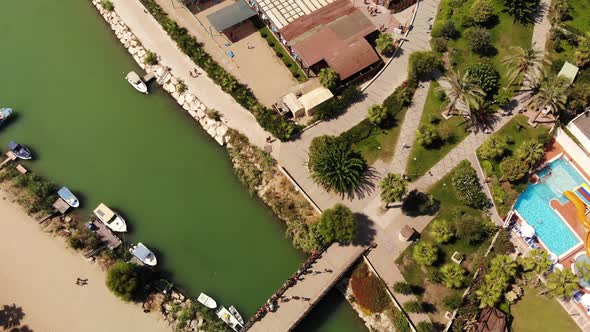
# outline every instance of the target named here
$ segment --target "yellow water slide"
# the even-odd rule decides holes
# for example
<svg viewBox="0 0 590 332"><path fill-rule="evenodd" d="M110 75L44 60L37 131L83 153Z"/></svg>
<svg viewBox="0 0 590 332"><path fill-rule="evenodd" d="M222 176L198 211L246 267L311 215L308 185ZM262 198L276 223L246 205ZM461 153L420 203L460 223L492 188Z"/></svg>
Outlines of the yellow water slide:
<svg viewBox="0 0 590 332"><path fill-rule="evenodd" d="M577 211L578 217L580 221L589 232L586 234L586 238L585 245L586 252L590 257L590 217L586 217L585 213L586 209L586 205L580 199L576 194L571 191L565 191L564 196L570 200L574 205Z"/></svg>

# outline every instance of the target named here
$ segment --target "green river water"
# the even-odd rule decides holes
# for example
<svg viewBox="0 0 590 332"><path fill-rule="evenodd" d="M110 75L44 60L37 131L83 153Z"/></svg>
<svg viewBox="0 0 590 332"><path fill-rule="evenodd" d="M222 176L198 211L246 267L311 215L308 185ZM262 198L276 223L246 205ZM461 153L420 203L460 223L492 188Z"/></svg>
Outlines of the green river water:
<svg viewBox="0 0 590 332"><path fill-rule="evenodd" d="M77 192L83 203L82 212L88 214L101 201L123 213L131 230L126 242L141 241L156 251L160 268L169 273L175 282L194 296L202 290L226 305L234 304L246 316L251 315L291 274L305 258L285 239L283 226L261 202L250 196L234 176L225 150L216 143L160 89L152 86L150 96L140 95L123 79L126 72L139 69L92 6L88 0L68 0L60 1L39 0L35 1L0 1L0 73L0 106L14 108L16 116L0 130L1 150L13 139L32 148L35 159L25 165L44 176ZM363 326L341 296L333 290L299 327L301 331L363 331Z"/></svg>

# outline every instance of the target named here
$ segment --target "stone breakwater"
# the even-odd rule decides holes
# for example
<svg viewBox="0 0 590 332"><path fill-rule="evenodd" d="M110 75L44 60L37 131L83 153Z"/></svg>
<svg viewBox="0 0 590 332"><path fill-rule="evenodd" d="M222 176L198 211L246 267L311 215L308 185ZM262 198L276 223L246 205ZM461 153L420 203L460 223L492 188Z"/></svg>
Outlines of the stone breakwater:
<svg viewBox="0 0 590 332"><path fill-rule="evenodd" d="M149 65L144 62L149 51L143 47L140 41L114 11L105 10L97 0L93 0L92 3L114 32L116 36L132 56L137 63L148 75L152 74L165 91L169 93L188 114L201 125L204 130L221 145L225 145L229 140L228 126L223 123L222 119L217 120L208 116L209 112L204 104L197 99L186 87L182 81L172 75L168 67L163 64ZM185 87L185 91L181 88L181 85Z"/></svg>

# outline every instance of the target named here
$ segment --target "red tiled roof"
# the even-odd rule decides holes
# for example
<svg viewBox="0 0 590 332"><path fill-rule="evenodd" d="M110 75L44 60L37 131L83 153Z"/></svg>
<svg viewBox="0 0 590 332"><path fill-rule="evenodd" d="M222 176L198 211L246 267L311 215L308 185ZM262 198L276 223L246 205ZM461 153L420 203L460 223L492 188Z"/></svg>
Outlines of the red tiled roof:
<svg viewBox="0 0 590 332"><path fill-rule="evenodd" d="M379 60L379 58L370 44L366 41L365 37L377 29L371 21L348 0L338 0L308 15L300 17L279 31L307 66L311 66L323 60L338 73L341 79L345 79Z"/></svg>

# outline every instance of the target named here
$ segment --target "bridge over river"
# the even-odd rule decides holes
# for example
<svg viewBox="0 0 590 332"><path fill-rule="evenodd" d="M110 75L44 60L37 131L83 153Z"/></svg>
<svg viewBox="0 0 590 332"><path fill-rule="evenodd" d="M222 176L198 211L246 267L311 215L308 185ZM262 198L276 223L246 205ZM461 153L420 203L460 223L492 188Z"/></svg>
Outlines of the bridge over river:
<svg viewBox="0 0 590 332"><path fill-rule="evenodd" d="M274 312L269 312L259 320L255 321L248 330L252 332L264 332L291 331L313 307L336 283L342 276L361 256L366 251L366 247L358 245L354 245L342 246L338 244L333 244L323 252L319 258L312 263L308 270L313 272L302 275L296 283L290 287L283 293L283 297L289 299L286 303L280 300L276 302L277 307Z"/></svg>

